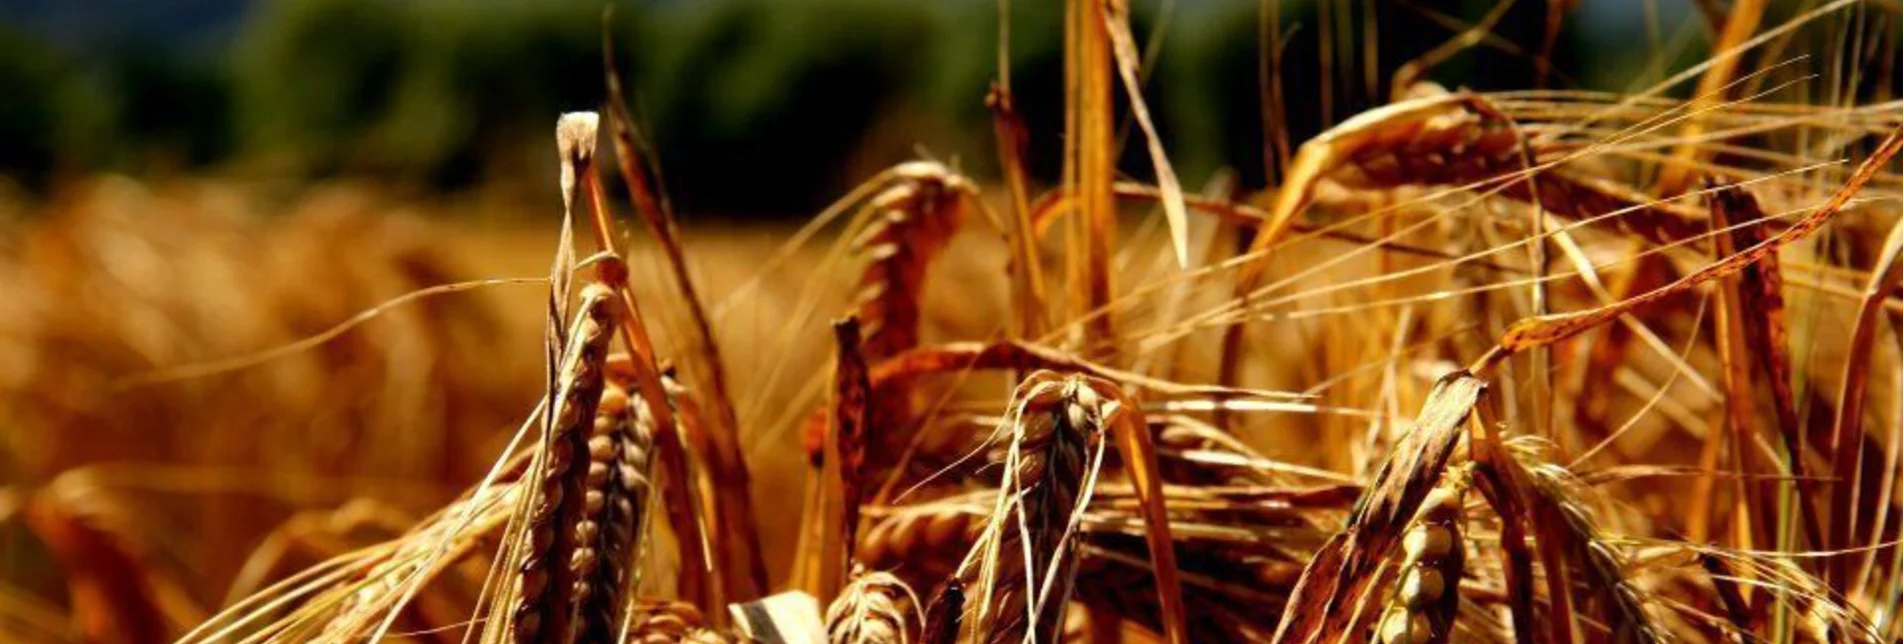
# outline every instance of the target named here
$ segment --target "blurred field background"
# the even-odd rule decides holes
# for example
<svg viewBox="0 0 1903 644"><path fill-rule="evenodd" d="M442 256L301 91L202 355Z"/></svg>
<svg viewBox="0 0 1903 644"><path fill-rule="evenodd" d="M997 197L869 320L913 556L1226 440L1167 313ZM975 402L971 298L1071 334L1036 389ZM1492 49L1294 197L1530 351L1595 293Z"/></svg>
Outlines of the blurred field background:
<svg viewBox="0 0 1903 644"><path fill-rule="evenodd" d="M387 536L480 476L541 391L541 282L502 284L407 305L323 344L231 373L151 384L136 378L155 369L246 354L308 337L394 296L440 283L546 275L558 207L550 128L559 112L594 108L602 98L602 9L636 113L652 137L686 230L687 254L713 301L739 290L792 228L863 179L900 161L932 157L976 177L998 177L984 94L996 71L999 4L988 0L727 0L646 2L451 0L0 0L0 484L4 484L4 618L12 632L65 634L70 569L134 568L170 625L187 625L271 575L246 564L275 527L302 510ZM1175 166L1191 189L1228 176L1237 195L1269 185L1261 78L1266 28L1259 3L1246 0L1136 1L1136 31L1151 62L1146 91ZM1447 87L1628 90L1649 85L1709 56L1710 26L1692 1L1521 1L1506 8L1486 38L1427 73ZM1289 139L1298 143L1343 118L1388 101L1394 69L1483 19L1493 1L1283 2L1277 40ZM820 365L830 349L822 335L786 343L777 326L809 284L820 283L822 301L845 302L851 276L797 260L733 300L718 324L736 375L744 427L778 426L806 375L780 372L782 361ZM1047 185L1058 180L1062 124L1061 2L1010 2L1009 71L1031 134L1031 175ZM941 283L1001 292L958 300L1002 304L997 233L974 228L935 270ZM1001 308L929 305L928 333L965 338L985 333ZM44 533L113 540L116 524L149 538L97 551L51 550ZM797 485L802 470L758 464L757 490ZM645 285L661 283L657 251L637 241L635 265ZM1149 176L1141 145L1125 145L1124 171ZM1868 69L1887 88L1892 52L1876 51ZM763 522L795 514L799 508L763 504ZM1769 25L1810 5L1779 1ZM792 544L768 542L770 558L783 561ZM355 511L338 519L327 511L355 498ZM794 464L793 449L762 459Z"/></svg>

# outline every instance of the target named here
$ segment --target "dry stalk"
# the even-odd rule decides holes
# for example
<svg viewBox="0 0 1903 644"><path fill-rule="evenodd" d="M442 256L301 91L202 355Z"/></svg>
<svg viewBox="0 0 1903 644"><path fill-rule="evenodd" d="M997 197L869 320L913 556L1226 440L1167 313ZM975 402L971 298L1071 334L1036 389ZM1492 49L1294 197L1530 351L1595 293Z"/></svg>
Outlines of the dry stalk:
<svg viewBox="0 0 1903 644"><path fill-rule="evenodd" d="M1099 359L1114 352L1115 319L1106 308L1115 296L1113 261L1117 242L1117 211L1113 190L1117 159L1112 71L1112 44L1105 15L1112 0L1067 0L1066 4L1065 66L1066 109L1063 183L1067 194L1076 196L1076 213L1067 238L1068 279L1075 293L1073 316L1099 312L1088 319L1086 356Z"/></svg>
<svg viewBox="0 0 1903 644"><path fill-rule="evenodd" d="M885 572L868 572L862 570L826 609L826 634L830 644L909 644L913 639L915 621L912 613L919 604L911 588L892 574Z"/></svg>
<svg viewBox="0 0 1903 644"><path fill-rule="evenodd" d="M578 552L578 530L587 517L585 495L589 467L576 457L587 453L589 434L603 389L606 351L615 327L613 293L606 287L591 284L583 290L579 312L566 337L551 406L545 422L535 498L530 504L527 519L527 546L517 572L511 632L519 644L565 643L574 635L572 617L576 608L575 591L580 581L572 564Z"/></svg>
<svg viewBox="0 0 1903 644"><path fill-rule="evenodd" d="M1033 225L1028 172L1024 164L1029 132L1015 106L1013 94L1002 80L993 84L986 98L986 105L991 111L1000 160L1000 166L1010 199L1011 211L1007 237L1010 248L1010 260L1006 268L1011 277L1011 299L1015 325L1012 330L1015 338L1035 338L1044 335L1048 323L1042 267L1038 259L1037 228Z"/></svg>
<svg viewBox="0 0 1903 644"><path fill-rule="evenodd" d="M685 570L711 570L714 575L680 575L680 596L705 606L724 605L731 567L706 556L711 551L744 554L745 547L720 537L712 544L700 521L704 513L721 517L720 497L703 499L697 494L670 397L664 384L653 342L628 280L629 270L616 244L615 224L593 163L600 118L593 112L564 114L557 124L557 140L562 166L562 187L566 214L554 274L550 277L557 293L564 293L570 261L570 219L577 204L592 204L594 238L601 251L595 258L596 278L618 299L619 332L632 354L621 366L627 371L633 392L642 397L653 415L654 461L671 526L681 537L680 557ZM736 524L751 525L751 513L734 517ZM723 479L722 489L731 497L735 487L730 479ZM702 435L688 438L703 443L719 437ZM727 477L737 476L736 470L722 469ZM559 314L559 307L552 302L551 311Z"/></svg>
<svg viewBox="0 0 1903 644"><path fill-rule="evenodd" d="M707 504L719 524L734 526L734 531L719 531L715 546L723 553L725 582L734 599L750 599L765 592L768 579L757 539L759 534L751 499L751 476L739 445L740 429L729 387L725 363L706 308L689 271L674 210L664 194L659 168L627 107L613 59L609 31L604 29L604 70L607 81L611 138L624 184L644 222L665 253L674 284L693 322L687 338L699 360L698 368L688 370L714 411L703 433L710 448L704 456L715 484L714 498ZM597 183L593 196L598 220L606 218L607 206Z"/></svg>

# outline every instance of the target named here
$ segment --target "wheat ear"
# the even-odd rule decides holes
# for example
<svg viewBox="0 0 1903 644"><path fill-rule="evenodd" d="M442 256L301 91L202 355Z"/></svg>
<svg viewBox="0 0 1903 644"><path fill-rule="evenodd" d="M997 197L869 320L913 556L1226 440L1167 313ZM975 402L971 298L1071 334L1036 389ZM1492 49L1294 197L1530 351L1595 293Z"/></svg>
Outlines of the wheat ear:
<svg viewBox="0 0 1903 644"><path fill-rule="evenodd" d="M576 578L569 564L577 550L576 529L586 518L584 499L588 468L575 457L588 449L588 438L602 390L605 354L614 326L613 294L607 288L592 284L583 290L581 307L569 331L559 367L554 398L544 429L543 455L527 525L528 544L516 578L517 598L512 613L512 635L518 644L565 643L571 639Z"/></svg>

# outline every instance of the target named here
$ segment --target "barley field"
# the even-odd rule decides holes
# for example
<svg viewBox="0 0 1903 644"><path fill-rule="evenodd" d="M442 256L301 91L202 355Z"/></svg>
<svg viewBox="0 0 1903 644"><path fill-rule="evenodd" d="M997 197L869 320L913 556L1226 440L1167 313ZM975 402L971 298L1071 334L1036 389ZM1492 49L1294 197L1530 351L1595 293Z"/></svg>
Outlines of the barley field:
<svg viewBox="0 0 1903 644"><path fill-rule="evenodd" d="M264 179L245 163L181 172L58 172L0 182L0 639L19 642L1903 642L1903 104L1893 97L1899 32L1895 3L1859 0L1634 2L1630 48L1646 52L1606 91L1598 57L1635 54L1555 44L1584 20L1580 2L1513 2L1443 11L1422 3L1342 0L1247 5L1252 131L1217 136L1250 152L1250 167L1179 167L1184 107L1162 102L1172 3L1064 0L1055 20L1014 23L1015 4L1001 1L985 34L996 68L982 94L962 95L980 126L956 134L985 160L905 150L897 164L869 164L921 120L884 116L861 148L826 170L851 175L836 189L811 167L685 177L720 160L674 164L613 13L592 6L560 110L521 100L536 115L534 155L488 140L490 188L439 194L373 178L378 166ZM798 179L828 202L792 219L695 208ZM1012 45L1036 38L1062 66L1026 79ZM1437 26L1398 34L1397 14Z"/></svg>

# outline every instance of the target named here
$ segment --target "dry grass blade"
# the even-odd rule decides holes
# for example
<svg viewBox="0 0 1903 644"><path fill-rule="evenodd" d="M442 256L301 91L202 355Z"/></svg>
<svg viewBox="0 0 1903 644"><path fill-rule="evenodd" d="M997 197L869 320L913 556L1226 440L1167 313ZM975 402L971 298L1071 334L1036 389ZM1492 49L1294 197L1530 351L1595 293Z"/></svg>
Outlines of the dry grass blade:
<svg viewBox="0 0 1903 644"><path fill-rule="evenodd" d="M1455 373L1443 378L1430 393L1413 430L1397 443L1361 498L1343 530L1322 547L1305 570L1284 611L1274 641L1287 644L1324 641L1331 635L1344 632L1353 616L1351 608L1372 581L1373 573L1399 542L1407 522L1412 519L1440 476L1485 385L1467 373Z"/></svg>
<svg viewBox="0 0 1903 644"><path fill-rule="evenodd" d="M1159 189L1173 249L1179 267L1187 269L1189 265L1189 248L1188 218L1183 191L1165 151L1144 98L1138 72L1142 62L1130 27L1129 0L1104 0L1100 5L1103 24L1112 45L1117 71L1125 87L1133 117L1144 134Z"/></svg>
<svg viewBox="0 0 1903 644"><path fill-rule="evenodd" d="M569 331L550 410L544 426L541 457L537 465L536 490L526 520L528 543L516 568L515 601L510 620L514 641L524 644L567 641L573 634L577 588L586 586L574 564L583 547L581 539L596 536L580 532L588 518L586 499L589 466L581 457L589 453L589 438L604 385L606 351L615 327L613 293L603 286L592 285L584 289L577 319Z"/></svg>
<svg viewBox="0 0 1903 644"><path fill-rule="evenodd" d="M826 609L826 634L830 644L908 644L914 640L915 612L919 602L911 589L891 573L860 571L852 581Z"/></svg>
<svg viewBox="0 0 1903 644"><path fill-rule="evenodd" d="M1582 311L1525 318L1512 324L1502 336L1497 350L1481 361L1479 365L1489 365L1508 354L1553 344L1711 280L1734 274L1786 245L1809 235L1849 204L1851 200L1903 147L1903 127L1893 132L1857 169L1846 183L1825 204L1777 235L1657 289L1600 307Z"/></svg>

